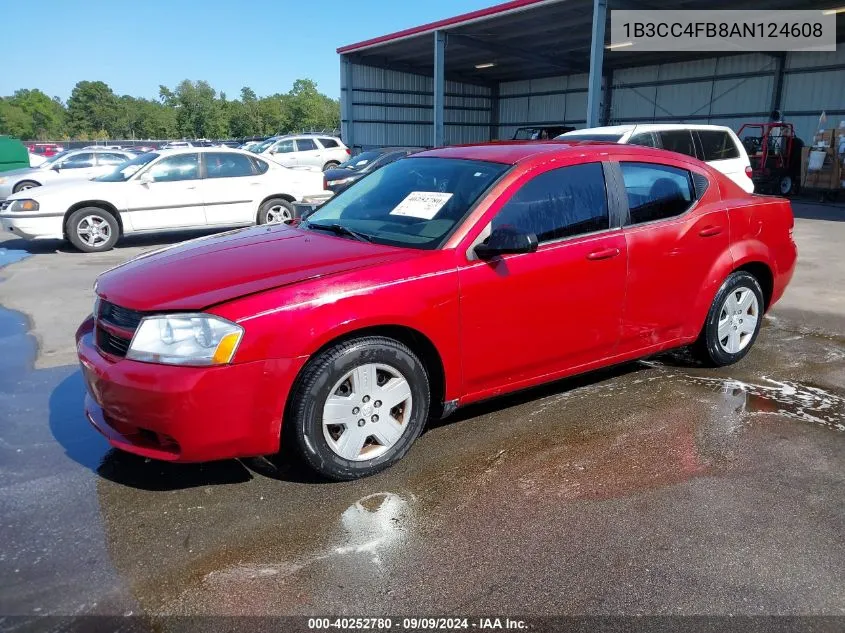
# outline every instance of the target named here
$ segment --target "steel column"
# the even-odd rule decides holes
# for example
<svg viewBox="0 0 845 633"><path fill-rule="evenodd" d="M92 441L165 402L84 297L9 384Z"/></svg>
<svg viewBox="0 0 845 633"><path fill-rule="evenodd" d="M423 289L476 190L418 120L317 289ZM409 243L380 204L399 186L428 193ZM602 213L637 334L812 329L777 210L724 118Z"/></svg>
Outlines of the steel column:
<svg viewBox="0 0 845 633"><path fill-rule="evenodd" d="M433 146L438 147L443 146L445 141L444 134L444 103L445 81L445 52L446 36L445 32L438 30L434 32L434 60L433 83Z"/></svg>
<svg viewBox="0 0 845 633"><path fill-rule="evenodd" d="M353 137L354 133L353 106L353 66L347 55L341 55L341 83L342 89L341 100L342 104L341 121L341 134L343 142L351 149L355 146Z"/></svg>
<svg viewBox="0 0 845 633"><path fill-rule="evenodd" d="M492 85L489 103L490 107L489 114L489 123L490 127L489 132L489 140L491 141L498 140L499 126L499 114L500 102L499 98L500 88L499 83Z"/></svg>
<svg viewBox="0 0 845 633"><path fill-rule="evenodd" d="M587 127L594 127L599 125L600 115L600 105L602 97L602 74L607 6L607 0L593 0L592 41L591 45L587 108Z"/></svg>
<svg viewBox="0 0 845 633"><path fill-rule="evenodd" d="M773 83L773 89L770 109L773 113L776 110L780 111L782 104L782 98L786 60L786 53L784 52L774 54L776 62L776 69L775 80Z"/></svg>

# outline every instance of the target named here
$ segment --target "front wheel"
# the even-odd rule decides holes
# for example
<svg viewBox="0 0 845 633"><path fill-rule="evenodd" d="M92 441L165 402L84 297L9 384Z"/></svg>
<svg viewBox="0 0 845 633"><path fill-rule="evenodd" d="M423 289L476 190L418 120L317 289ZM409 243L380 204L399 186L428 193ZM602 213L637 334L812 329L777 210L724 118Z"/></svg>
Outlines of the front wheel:
<svg viewBox="0 0 845 633"><path fill-rule="evenodd" d="M421 362L409 348L395 340L381 337L366 337L338 344L321 353L308 363L293 395L285 426L288 430L288 439L293 441L307 465L326 478L337 480L349 480L371 475L388 467L404 456L423 429L429 412L430 392L427 374Z"/></svg>
<svg viewBox="0 0 845 633"><path fill-rule="evenodd" d="M759 333L762 322L764 300L761 288L756 278L747 272L737 271L729 275L716 295L699 338L693 346L694 355L705 364L712 366L725 366L739 361L749 352Z"/></svg>
<svg viewBox="0 0 845 633"><path fill-rule="evenodd" d="M261 205L258 216L258 224L273 224L290 223L294 218L294 209L292 204L286 200L281 198L277 198L266 201Z"/></svg>
<svg viewBox="0 0 845 633"><path fill-rule="evenodd" d="M109 212L97 207L86 207L78 210L71 214L66 223L65 228L68 239L79 250L85 252L99 252L111 250L119 239L119 225L114 216Z"/></svg>

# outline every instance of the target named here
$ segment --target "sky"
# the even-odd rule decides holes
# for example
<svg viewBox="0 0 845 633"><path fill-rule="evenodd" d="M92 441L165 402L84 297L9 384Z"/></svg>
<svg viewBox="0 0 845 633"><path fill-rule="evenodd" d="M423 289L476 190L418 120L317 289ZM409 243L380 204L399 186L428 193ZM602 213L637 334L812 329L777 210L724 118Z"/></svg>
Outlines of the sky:
<svg viewBox="0 0 845 633"><path fill-rule="evenodd" d="M21 88L37 88L66 102L77 80L103 80L118 94L157 99L160 84L173 88L181 79L205 80L231 98L238 98L241 86L250 86L259 96L288 91L297 77L315 79L321 92L339 98L339 58L335 50L341 46L496 4L504 0L231 0L75 0L40 0L36 3L0 0L0 13L5 24L29 24L27 29L3 29L3 59L0 63L0 96L6 96Z"/></svg>

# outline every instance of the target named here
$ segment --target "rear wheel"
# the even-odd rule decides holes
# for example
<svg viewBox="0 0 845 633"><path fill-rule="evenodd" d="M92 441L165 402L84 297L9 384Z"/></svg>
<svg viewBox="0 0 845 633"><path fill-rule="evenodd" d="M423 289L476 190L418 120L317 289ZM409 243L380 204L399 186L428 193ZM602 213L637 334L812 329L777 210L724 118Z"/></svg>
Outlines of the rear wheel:
<svg viewBox="0 0 845 633"><path fill-rule="evenodd" d="M35 188L41 186L38 182L27 180L16 184L13 189L13 192L16 193L30 189Z"/></svg>
<svg viewBox="0 0 845 633"><path fill-rule="evenodd" d="M780 179L778 187L780 195L784 195L785 196L791 194L793 190L794 184L792 177L788 175L785 175Z"/></svg>
<svg viewBox="0 0 845 633"><path fill-rule="evenodd" d="M329 161L323 166L322 171L325 171L338 167L340 163L336 161Z"/></svg>
<svg viewBox="0 0 845 633"><path fill-rule="evenodd" d="M741 359L749 352L757 337L762 323L764 300L761 288L756 278L746 271L737 271L728 276L713 301L700 336L692 348L695 356L707 365L716 366L723 366L735 363Z"/></svg>
<svg viewBox="0 0 845 633"><path fill-rule="evenodd" d="M421 432L428 416L430 397L428 377L421 362L409 348L395 340L381 337L366 337L335 345L308 362L292 398L288 418L285 422L289 440L293 442L307 465L326 478L337 480L349 480L371 475L388 467L403 457Z"/></svg>
<svg viewBox="0 0 845 633"><path fill-rule="evenodd" d="M85 252L99 252L111 250L119 239L119 226L115 217L109 212L97 207L86 207L78 210L71 214L66 223L65 230L69 240L79 250Z"/></svg>
<svg viewBox="0 0 845 633"><path fill-rule="evenodd" d="M292 204L287 200L280 198L276 198L267 201L262 204L258 215L258 224L271 224L290 223L294 218L294 209Z"/></svg>

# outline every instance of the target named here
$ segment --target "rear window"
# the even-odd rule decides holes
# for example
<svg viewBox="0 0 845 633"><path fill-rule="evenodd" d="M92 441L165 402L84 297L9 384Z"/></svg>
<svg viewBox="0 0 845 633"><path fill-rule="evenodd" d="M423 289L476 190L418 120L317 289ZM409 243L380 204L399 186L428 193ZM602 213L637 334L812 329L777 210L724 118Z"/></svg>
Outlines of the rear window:
<svg viewBox="0 0 845 633"><path fill-rule="evenodd" d="M711 130L699 130L698 134L703 151L703 160L708 161L712 161L739 158L739 151L729 134L725 131Z"/></svg>
<svg viewBox="0 0 845 633"><path fill-rule="evenodd" d="M672 130L659 132L662 148L668 150L694 157L696 157L696 153L693 141L692 136L689 130Z"/></svg>
<svg viewBox="0 0 845 633"><path fill-rule="evenodd" d="M327 149L330 148L335 148L339 146L336 140L325 138L320 138L319 141L322 146Z"/></svg>
<svg viewBox="0 0 845 633"><path fill-rule="evenodd" d="M269 168L269 164L264 161L254 157L249 157L257 174L261 174L265 173Z"/></svg>

